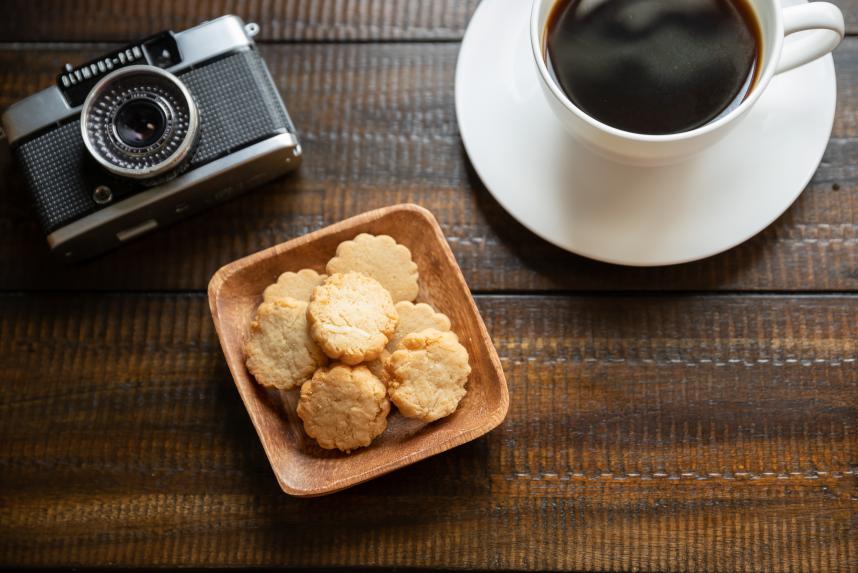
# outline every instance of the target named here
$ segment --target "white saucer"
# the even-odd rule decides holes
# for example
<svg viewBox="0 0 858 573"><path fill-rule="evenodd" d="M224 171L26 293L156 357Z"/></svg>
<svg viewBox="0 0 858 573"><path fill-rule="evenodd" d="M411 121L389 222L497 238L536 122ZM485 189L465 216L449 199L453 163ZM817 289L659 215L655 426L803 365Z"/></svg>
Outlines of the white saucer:
<svg viewBox="0 0 858 573"><path fill-rule="evenodd" d="M621 165L597 156L573 140L556 121L541 91L528 39L529 0L483 0L472 18L462 44L456 71L455 100L460 133L472 164L489 191L512 216L537 235L566 250L601 261L638 266L674 264L696 260L722 252L746 240L768 226L792 204L810 180L824 153L833 125L836 96L834 65L830 55L775 78L747 117L719 143L683 164L654 168Z"/></svg>

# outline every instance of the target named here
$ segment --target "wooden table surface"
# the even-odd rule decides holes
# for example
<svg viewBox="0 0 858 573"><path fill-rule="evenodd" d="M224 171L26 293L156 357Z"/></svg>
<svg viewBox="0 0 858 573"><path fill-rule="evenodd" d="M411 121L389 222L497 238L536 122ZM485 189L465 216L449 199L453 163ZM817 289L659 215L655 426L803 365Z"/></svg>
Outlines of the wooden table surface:
<svg viewBox="0 0 858 573"><path fill-rule="evenodd" d="M261 50L302 134L307 158L301 172L84 265L68 267L51 259L6 144L0 147L0 565L16 568L190 566L381 567L607 571L857 571L858 562L858 38L849 36L835 53L839 102L831 141L816 175L795 205L757 237L724 254L692 264L647 270L608 266L565 253L536 238L503 211L474 175L460 143L453 106L453 76L460 41L476 0L224 0L216 2L15 0L5 2L0 20L0 109L51 83L64 61L83 62L113 46L166 28L181 29L228 11L261 24ZM416 202L435 212L474 293L509 380L511 407L506 423L482 439L342 493L315 499L293 499L280 491L224 363L207 306L205 287L213 271L229 261L369 209L400 202ZM858 32L858 0L840 0L850 31Z"/></svg>

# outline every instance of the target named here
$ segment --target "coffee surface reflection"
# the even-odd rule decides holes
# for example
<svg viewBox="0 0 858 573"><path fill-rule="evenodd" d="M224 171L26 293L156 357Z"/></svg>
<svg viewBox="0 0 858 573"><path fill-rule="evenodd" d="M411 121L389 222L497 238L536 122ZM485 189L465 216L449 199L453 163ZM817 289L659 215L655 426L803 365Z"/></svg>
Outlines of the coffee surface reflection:
<svg viewBox="0 0 858 573"><path fill-rule="evenodd" d="M590 116L615 128L643 134L673 134L697 128L715 120L739 105L754 86L761 47L760 25L746 0L558 0L551 12L545 33L545 54L548 67L558 84L573 103Z"/></svg>

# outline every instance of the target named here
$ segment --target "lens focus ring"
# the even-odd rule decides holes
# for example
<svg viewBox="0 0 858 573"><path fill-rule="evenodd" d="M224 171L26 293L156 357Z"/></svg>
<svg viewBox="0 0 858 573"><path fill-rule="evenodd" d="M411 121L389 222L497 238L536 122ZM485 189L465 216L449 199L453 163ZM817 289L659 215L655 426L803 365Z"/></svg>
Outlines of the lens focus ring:
<svg viewBox="0 0 858 573"><path fill-rule="evenodd" d="M91 155L110 172L120 176L138 179L159 178L180 171L190 157L198 136L199 128L198 112L189 92L176 77L161 69L149 66L130 66L118 70L102 79L92 90L84 103L81 118L81 126L84 142Z"/></svg>

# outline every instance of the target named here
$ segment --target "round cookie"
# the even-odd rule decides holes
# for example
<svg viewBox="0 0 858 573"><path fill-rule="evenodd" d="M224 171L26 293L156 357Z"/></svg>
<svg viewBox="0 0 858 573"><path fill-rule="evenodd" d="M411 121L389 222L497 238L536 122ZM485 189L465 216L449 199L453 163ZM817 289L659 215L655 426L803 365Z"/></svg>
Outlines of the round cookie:
<svg viewBox="0 0 858 573"><path fill-rule="evenodd" d="M306 433L317 441L323 449L337 449L347 452L359 447L368 446L372 440L386 429L390 404L387 398L385 386L363 366L354 367L336 365L329 369L323 368L318 370L310 381L302 386L297 409L298 416L302 419Z"/></svg>
<svg viewBox="0 0 858 573"><path fill-rule="evenodd" d="M303 269L297 272L285 272L280 275L277 281L266 288L263 294L263 301L268 302L278 298L291 298L300 301L309 302L314 288L323 283L327 275L318 273L311 269Z"/></svg>
<svg viewBox="0 0 858 573"><path fill-rule="evenodd" d="M367 367L385 383L387 378L383 363L391 353L395 351L401 340L408 334L429 328L433 328L442 332L449 331L451 327L450 319L446 315L437 312L429 305L425 303L416 304L406 301L399 301L395 306L399 319L393 334L385 348L377 359L368 363Z"/></svg>
<svg viewBox="0 0 858 573"><path fill-rule="evenodd" d="M309 335L307 320L307 303L290 299L278 299L270 302L264 302L259 306L244 342L244 351L247 367L259 384L285 390L290 389L310 379L317 368L327 363L327 357Z"/></svg>
<svg viewBox="0 0 858 573"><path fill-rule="evenodd" d="M418 270L407 247L396 243L394 239L386 235L374 236L363 232L350 241L345 241L338 246L335 257L328 262L326 270L330 274L354 271L363 273L377 280L390 292L394 302L415 300L418 293Z"/></svg>
<svg viewBox="0 0 858 573"><path fill-rule="evenodd" d="M307 311L311 335L328 356L350 365L377 358L392 334L398 321L398 316L389 292L376 280L358 272L349 272L344 274L338 273L332 275L321 285L314 289Z"/></svg>
<svg viewBox="0 0 858 573"><path fill-rule="evenodd" d="M466 392L465 388L471 369L469 365L467 351L459 342L455 334L434 329L428 329L406 335L397 348L384 363L388 378L390 398L404 416L431 422L453 413Z"/></svg>

